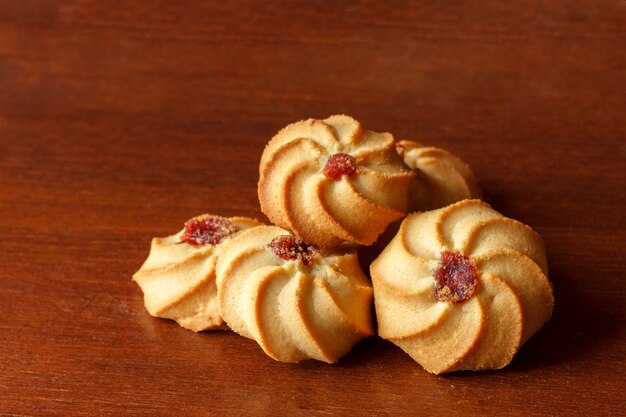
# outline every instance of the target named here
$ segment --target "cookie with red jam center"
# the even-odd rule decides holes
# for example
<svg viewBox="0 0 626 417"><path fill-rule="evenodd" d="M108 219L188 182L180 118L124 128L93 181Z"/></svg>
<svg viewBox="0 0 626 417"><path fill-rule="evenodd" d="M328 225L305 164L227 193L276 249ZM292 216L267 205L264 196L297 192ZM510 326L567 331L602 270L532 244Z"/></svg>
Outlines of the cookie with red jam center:
<svg viewBox="0 0 626 417"><path fill-rule="evenodd" d="M310 359L333 363L348 352L356 342L373 334L371 283L360 268L355 250L347 245L326 249L316 247L281 228L274 226L262 226L242 232L224 244L217 266L217 287L220 313L230 328L241 335L255 340L267 355L278 361L293 362Z"/></svg>
<svg viewBox="0 0 626 417"><path fill-rule="evenodd" d="M551 284L548 280L545 249L540 236L529 227L515 220L507 218L480 200L465 200L437 210L411 214L403 221L397 234L370 267L374 291L379 335L399 346L428 371L436 374L458 370L498 369L507 365L525 341L541 328L551 315L554 301Z"/></svg>
<svg viewBox="0 0 626 417"><path fill-rule="evenodd" d="M215 266L223 243L242 231L261 225L257 220L241 217L226 218L221 216L205 214L186 221L183 229L171 236L153 239L149 255L139 270L134 274L133 279L140 287L144 294L144 303L147 311L153 316L175 320L183 327L195 331L225 328L224 323L217 306L217 291L215 281Z"/></svg>
<svg viewBox="0 0 626 417"><path fill-rule="evenodd" d="M259 168L258 195L262 210L275 225L291 231L302 240L318 247L334 247L346 241L364 245L371 245L389 224L404 217L407 213L412 202L411 191L415 186L416 173L409 169L396 151L394 140L391 134L374 132L366 129L355 119L344 115L335 115L323 120L311 119L290 124L273 137L264 149Z"/></svg>

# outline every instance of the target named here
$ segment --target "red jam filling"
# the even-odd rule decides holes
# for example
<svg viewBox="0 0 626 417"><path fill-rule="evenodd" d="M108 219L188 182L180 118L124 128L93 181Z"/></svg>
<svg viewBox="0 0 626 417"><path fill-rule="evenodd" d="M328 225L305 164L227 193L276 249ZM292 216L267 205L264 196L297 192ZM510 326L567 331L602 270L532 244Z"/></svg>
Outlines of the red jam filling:
<svg viewBox="0 0 626 417"><path fill-rule="evenodd" d="M343 153L338 153L330 156L323 171L323 174L330 178L337 181L340 180L343 175L351 175L356 169L357 164L356 160L353 156Z"/></svg>
<svg viewBox="0 0 626 417"><path fill-rule="evenodd" d="M216 245L220 243L225 239L234 233L238 232L239 228L226 218L219 216L214 216L204 215L193 218L186 222L183 234L180 241L196 246L209 244Z"/></svg>
<svg viewBox="0 0 626 417"><path fill-rule="evenodd" d="M442 301L454 303L467 300L474 295L478 282L478 273L475 265L471 258L465 256L457 252L445 251L441 255L440 266L436 271L434 277L436 282L434 297L436 301Z"/></svg>
<svg viewBox="0 0 626 417"><path fill-rule="evenodd" d="M284 260L300 260L305 264L311 263L314 259L317 251L314 247L307 244L295 236L291 235L282 235L276 237L267 245L269 249L271 249L275 255Z"/></svg>

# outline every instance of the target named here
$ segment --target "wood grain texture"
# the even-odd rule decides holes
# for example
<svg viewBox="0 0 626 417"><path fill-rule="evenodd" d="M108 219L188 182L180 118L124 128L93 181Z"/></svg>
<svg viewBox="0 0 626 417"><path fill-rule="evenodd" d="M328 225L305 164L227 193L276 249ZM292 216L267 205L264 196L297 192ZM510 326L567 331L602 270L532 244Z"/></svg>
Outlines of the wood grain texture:
<svg viewBox="0 0 626 417"><path fill-rule="evenodd" d="M624 265L626 187L626 2L557 0L505 2L301 1L70 1L0 0L0 415L417 415L440 416L495 415L555 415L614 416L626 414L623 400L626 351ZM195 334L170 322L149 317L143 308L140 290L129 279L147 255L150 238L174 233L188 217L204 212L261 217L256 197L257 165L265 142L283 125L307 117L323 117L336 113L351 114L370 128L444 147L462 157L475 169L489 202L499 211L533 226L545 239L556 301L553 319L523 347L510 366L501 371L431 376L396 347L375 337L364 341L336 365L307 362L295 366L270 360L254 342L228 332Z"/></svg>

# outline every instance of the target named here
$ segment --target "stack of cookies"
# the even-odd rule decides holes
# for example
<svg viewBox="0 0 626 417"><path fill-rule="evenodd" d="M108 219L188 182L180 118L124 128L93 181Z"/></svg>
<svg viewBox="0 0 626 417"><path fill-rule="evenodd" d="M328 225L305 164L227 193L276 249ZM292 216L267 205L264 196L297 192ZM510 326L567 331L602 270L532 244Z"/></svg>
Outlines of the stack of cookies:
<svg viewBox="0 0 626 417"><path fill-rule="evenodd" d="M254 219L203 214L188 221L182 230L170 237L153 239L149 257L133 278L144 292L145 307L151 315L176 320L181 326L196 331L228 328L257 342L269 357L286 362L315 359L333 364L359 341L376 333L400 347L428 371L436 374L457 370L499 369L507 365L523 343L550 318L554 304L543 242L530 227L501 215L479 199L483 197L477 179L467 164L445 150L404 140L396 142L391 134L369 131L350 116L336 115L323 120L308 119L287 126L271 139L260 158L258 193L261 209L274 225L265 225ZM375 245L381 252L369 267L370 278L363 272L357 258L358 247Z"/></svg>

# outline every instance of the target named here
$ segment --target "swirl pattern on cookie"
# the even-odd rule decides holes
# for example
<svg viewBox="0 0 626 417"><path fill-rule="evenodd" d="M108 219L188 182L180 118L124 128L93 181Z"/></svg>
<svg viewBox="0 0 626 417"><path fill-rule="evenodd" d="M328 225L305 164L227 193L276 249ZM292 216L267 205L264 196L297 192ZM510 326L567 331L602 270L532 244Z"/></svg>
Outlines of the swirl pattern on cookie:
<svg viewBox="0 0 626 417"><path fill-rule="evenodd" d="M225 244L217 264L217 282L220 313L230 328L241 335L257 341L267 355L278 361L291 362L312 359L333 363L348 352L356 342L373 334L372 307L373 292L369 281L360 268L355 251L344 246L331 249L318 249L305 243L284 229L273 226L262 226L243 232Z"/></svg>
<svg viewBox="0 0 626 417"><path fill-rule="evenodd" d="M433 211L411 214L403 222L398 233L370 267L374 290L379 335L399 346L428 371L436 374L458 370L498 369L507 365L524 342L538 330L551 316L554 302L551 285L547 276L547 264L544 245L539 235L526 225L505 217L480 200L464 200L447 207Z"/></svg>
<svg viewBox="0 0 626 417"><path fill-rule="evenodd" d="M465 199L482 199L482 192L479 182L469 165L448 151L438 147L424 146L416 142L408 140L402 140L397 143L396 147L398 152L408 166L417 173L417 185L412 191L412 211L432 210L446 206Z"/></svg>
<svg viewBox="0 0 626 417"><path fill-rule="evenodd" d="M261 225L257 220L241 217L226 218L219 216L205 214L189 220L180 232L164 238L156 238L152 240L149 256L139 270L134 274L133 279L143 291L146 310L153 316L175 320L182 327L195 331L223 328L224 323L218 311L215 278L215 266L223 243L241 231Z"/></svg>
<svg viewBox="0 0 626 417"><path fill-rule="evenodd" d="M410 206L410 188L414 186L416 174L405 165L395 149L393 137L388 133L377 133L364 129L359 122L346 115L336 115L323 120L310 119L292 124L284 128L268 143L261 158L258 194L262 210L274 224L291 231L306 242L321 247L333 247L345 241L368 245L374 242L390 223L405 216Z"/></svg>

